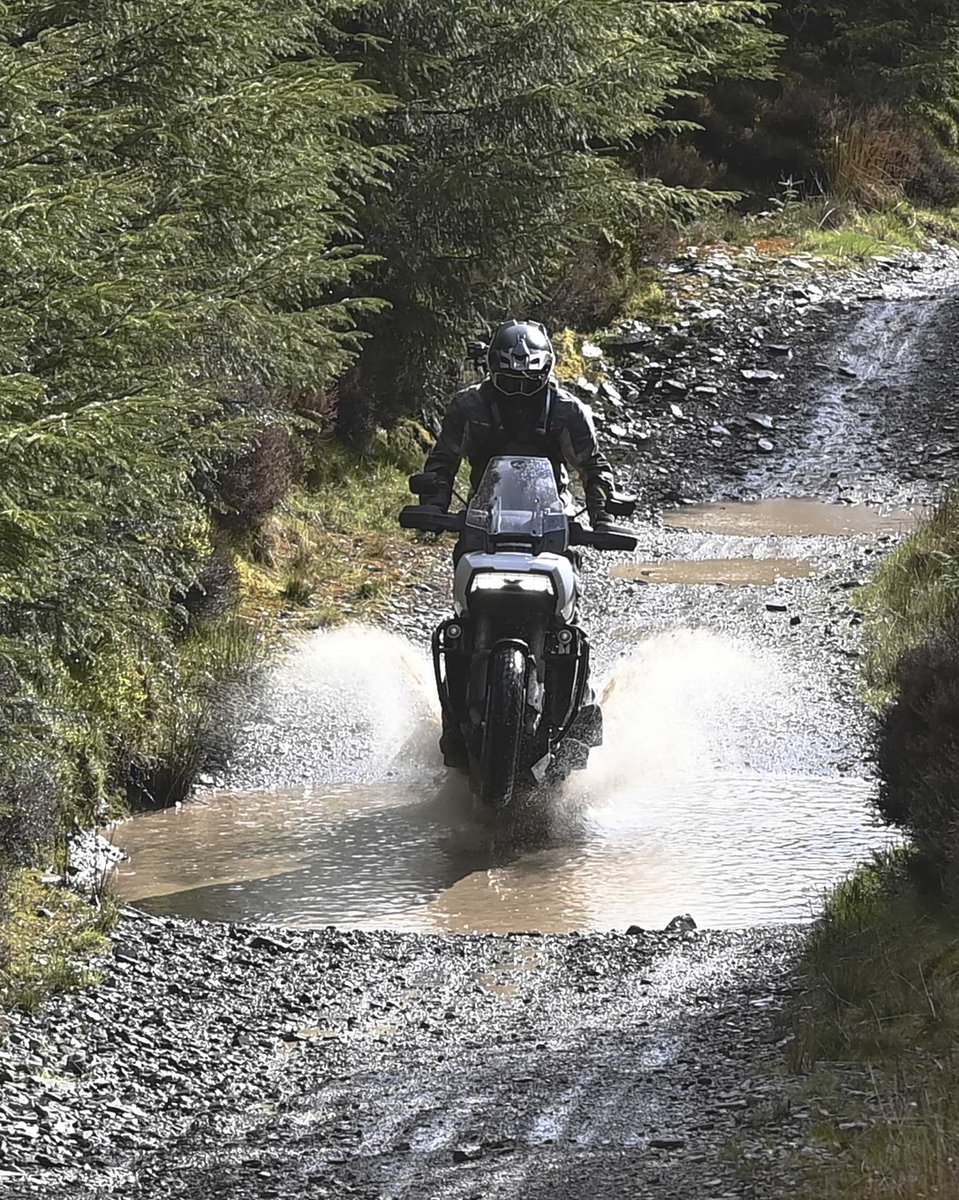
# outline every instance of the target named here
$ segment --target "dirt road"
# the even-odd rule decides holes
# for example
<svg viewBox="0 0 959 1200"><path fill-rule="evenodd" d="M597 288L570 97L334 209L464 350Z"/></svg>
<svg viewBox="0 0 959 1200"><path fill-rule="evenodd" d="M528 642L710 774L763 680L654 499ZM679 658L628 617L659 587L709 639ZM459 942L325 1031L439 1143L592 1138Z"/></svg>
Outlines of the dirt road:
<svg viewBox="0 0 959 1200"><path fill-rule="evenodd" d="M697 930L681 920L669 933L617 930L568 933L485 935L268 928L180 919L173 901L123 918L100 991L55 1000L39 1013L16 1017L0 1053L0 1195L12 1197L376 1197L417 1200L445 1197L719 1198L790 1195L790 1154L809 1115L785 1107L781 1011L794 992L801 926L768 920L743 932ZM622 578L624 563L591 563L587 585L601 665L653 635L694 628L768 648L782 665L796 718L779 724L764 753L814 760L819 777L868 782L867 723L854 694L858 628L847 594L896 539L879 524L855 537L775 525L750 531L688 506L665 529L657 515L662 502L787 496L920 503L956 468L957 262L944 252L822 282L804 264L776 271L712 261L679 265L690 320L651 334L639 330L598 406L625 469L639 462L651 516L638 555L648 573ZM236 781L280 786L338 769L337 756L301 712L278 718L273 697L269 718L252 725ZM758 558L812 561L814 572L743 589L648 584L656 563ZM686 832L700 846L691 893L707 902L709 882L749 830L700 823L694 809ZM443 597L398 599L394 624L415 640L422 637ZM769 880L751 879L747 855L741 889L770 892ZM751 753L749 728L735 753ZM720 307L718 293L739 298Z"/></svg>

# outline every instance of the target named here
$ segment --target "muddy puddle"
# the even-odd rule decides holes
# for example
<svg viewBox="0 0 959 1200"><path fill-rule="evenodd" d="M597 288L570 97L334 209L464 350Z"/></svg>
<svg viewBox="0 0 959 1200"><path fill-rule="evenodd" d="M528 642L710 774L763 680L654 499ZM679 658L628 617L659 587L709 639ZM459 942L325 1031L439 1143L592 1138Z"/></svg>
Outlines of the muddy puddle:
<svg viewBox="0 0 959 1200"><path fill-rule="evenodd" d="M663 518L666 525L672 528L711 534L765 537L840 537L900 535L914 529L921 514L918 510L885 510L881 507L827 502L815 499L776 498L759 501L719 502L691 505L666 511Z"/></svg>
<svg viewBox="0 0 959 1200"><path fill-rule="evenodd" d="M655 787L643 782L607 800L560 814L570 828L539 845L514 829L510 844L497 846L486 823L457 813L464 803L429 787L326 789L210 796L177 812L143 817L127 824L117 839L132 857L118 872L121 894L152 912L210 919L320 927L391 928L425 932L478 932L610 930L634 924L660 928L679 912L692 912L701 924L717 928L810 919L817 897L881 838L868 818L869 787L860 781L713 775Z"/></svg>
<svg viewBox="0 0 959 1200"><path fill-rule="evenodd" d="M611 572L614 577L653 584L699 586L709 585L738 587L749 586L771 586L781 580L809 578L817 569L813 562L802 559L772 558L731 558L727 559L680 560L618 565Z"/></svg>
<svg viewBox="0 0 959 1200"><path fill-rule="evenodd" d="M871 782L843 777L834 765L837 719L825 693L812 719L803 719L808 700L785 665L717 634L683 631L651 637L613 671L605 685L606 745L561 793L544 798L528 813L507 823L478 814L460 777L447 776L435 753L436 721L412 703L407 729L397 717L390 732L409 748L380 781L369 780L370 761L380 765L381 747L356 753L352 779L208 795L175 810L138 817L115 828L113 838L131 857L117 872L121 894L150 910L215 920L445 932L576 931L662 926L678 913L691 912L700 924L717 928L809 919L823 890L889 839L870 816ZM415 652L397 637L392 665L383 639L376 646L380 666L395 676ZM346 745L359 729L352 710L327 735Z"/></svg>

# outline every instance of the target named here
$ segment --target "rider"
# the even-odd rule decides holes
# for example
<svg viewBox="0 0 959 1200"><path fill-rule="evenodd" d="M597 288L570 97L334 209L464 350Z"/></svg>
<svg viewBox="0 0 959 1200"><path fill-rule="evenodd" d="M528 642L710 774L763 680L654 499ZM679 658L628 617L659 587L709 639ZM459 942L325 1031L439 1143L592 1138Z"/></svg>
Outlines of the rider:
<svg viewBox="0 0 959 1200"><path fill-rule="evenodd" d="M470 490L475 491L491 458L503 456L547 457L553 466L560 494L568 499L569 470L577 473L582 483L590 522L595 530L612 526L605 507L614 490L613 471L598 445L590 408L560 386L553 375L555 355L545 328L537 322L511 320L496 328L486 352L487 375L482 381L458 392L444 417L440 435L425 464L424 474L433 476L432 487L421 494L421 505L447 511L452 500L455 480L463 457L468 459L471 471ZM449 727L445 717L441 746L447 766L465 766L466 752L459 730ZM590 696L580 715L581 737L592 745L601 742L602 715Z"/></svg>
<svg viewBox="0 0 959 1200"><path fill-rule="evenodd" d="M446 511L451 503L455 479L463 456L470 461L472 490L476 489L491 458L502 456L530 456L550 459L561 495L567 494L569 470L577 472L584 487L587 511L594 529L611 525L605 506L614 489L612 467L599 449L591 412L580 400L559 386L553 374L555 355L545 328L537 322L512 320L497 327L486 353L487 376L480 382L457 393L444 418L440 434L423 470L436 478L435 490L422 495L422 504Z"/></svg>

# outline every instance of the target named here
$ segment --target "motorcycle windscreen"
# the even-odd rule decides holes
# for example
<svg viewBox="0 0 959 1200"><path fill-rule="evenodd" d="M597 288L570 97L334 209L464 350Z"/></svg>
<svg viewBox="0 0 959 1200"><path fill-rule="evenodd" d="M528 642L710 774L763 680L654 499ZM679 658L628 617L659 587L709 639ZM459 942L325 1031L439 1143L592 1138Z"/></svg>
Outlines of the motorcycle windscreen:
<svg viewBox="0 0 959 1200"><path fill-rule="evenodd" d="M466 525L481 530L492 536L514 535L520 538L540 538L552 532L565 533L567 518L552 466L548 459L529 457L499 457L491 460L469 505L466 518Z"/></svg>

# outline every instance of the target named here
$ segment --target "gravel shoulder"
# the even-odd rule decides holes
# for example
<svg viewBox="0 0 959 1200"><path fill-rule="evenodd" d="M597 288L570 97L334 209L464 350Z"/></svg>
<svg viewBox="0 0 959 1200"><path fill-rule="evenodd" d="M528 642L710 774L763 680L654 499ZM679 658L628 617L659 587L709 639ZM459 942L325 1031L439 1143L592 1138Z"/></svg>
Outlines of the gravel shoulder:
<svg viewBox="0 0 959 1200"><path fill-rule="evenodd" d="M721 934L688 929L581 936L433 937L386 933L306 932L190 922L126 911L98 991L54 999L37 1013L12 1017L0 1053L0 1195L7 1197L397 1197L662 1197L710 1200L792 1193L775 1155L801 1138L803 1114L790 1115L782 1086L782 1010L794 994L802 931L780 927ZM739 539L663 529L656 516L662 505L706 498L786 494L872 501L927 502L938 481L954 474L959 433L953 402L959 261L942 249L837 275L804 258L769 264L751 258L689 257L673 269L681 320L666 328L629 327L608 350L610 387L591 395L623 472L634 473L647 509L640 554L645 560L750 555L816 558L818 575L745 591L659 586L613 578L609 560L589 559L586 590L601 667L647 632L699 625L773 648L795 664L801 719L836 727L835 770L864 775L867 726L854 689L858 629L847 595L891 544L889 539ZM394 600L392 626L421 643L445 601L439 579ZM273 760L274 721L249 731L258 748L249 778ZM308 746L284 774L311 770Z"/></svg>

